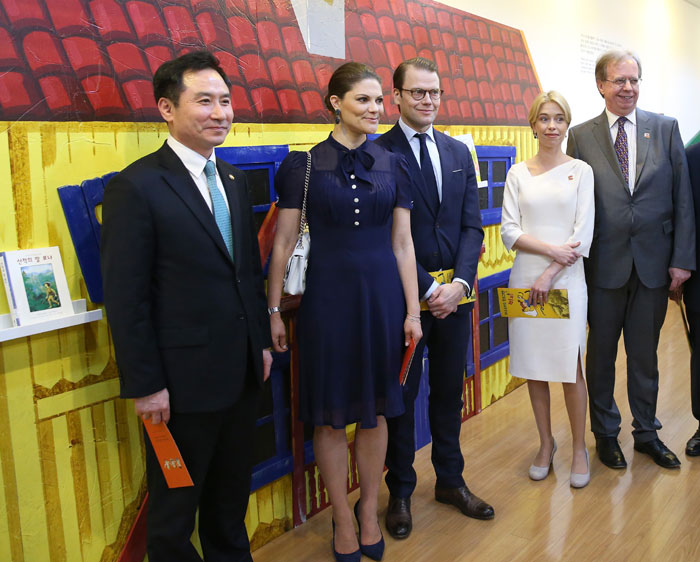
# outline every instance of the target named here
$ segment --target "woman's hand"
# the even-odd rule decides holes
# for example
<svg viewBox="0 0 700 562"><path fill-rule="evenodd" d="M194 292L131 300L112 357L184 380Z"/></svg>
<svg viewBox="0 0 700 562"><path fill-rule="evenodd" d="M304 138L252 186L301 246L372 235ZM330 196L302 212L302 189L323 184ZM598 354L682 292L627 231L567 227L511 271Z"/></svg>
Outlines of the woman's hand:
<svg viewBox="0 0 700 562"><path fill-rule="evenodd" d="M409 345L411 339L418 343L422 337L422 330L419 316L407 315L404 324L405 346Z"/></svg>
<svg viewBox="0 0 700 562"><path fill-rule="evenodd" d="M580 240L576 242L572 242L566 243L560 246L550 246L550 257L556 262L564 266L572 266L582 255L574 249L580 246Z"/></svg>
<svg viewBox="0 0 700 562"><path fill-rule="evenodd" d="M276 311L270 318L270 324L273 349L276 352L283 352L287 350L286 329L280 313Z"/></svg>
<svg viewBox="0 0 700 562"><path fill-rule="evenodd" d="M547 303L548 293L551 287L554 276L546 269L537 279L530 289L529 304L533 306Z"/></svg>

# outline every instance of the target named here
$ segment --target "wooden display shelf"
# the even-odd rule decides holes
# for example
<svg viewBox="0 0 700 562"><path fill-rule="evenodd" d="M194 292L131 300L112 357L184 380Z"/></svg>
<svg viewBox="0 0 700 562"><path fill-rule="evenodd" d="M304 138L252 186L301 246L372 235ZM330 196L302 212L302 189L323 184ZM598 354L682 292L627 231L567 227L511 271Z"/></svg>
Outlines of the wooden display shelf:
<svg viewBox="0 0 700 562"><path fill-rule="evenodd" d="M95 321L100 320L103 315L102 310L98 309L87 311L86 306L86 299L73 300L73 306L74 314L67 316L49 319L45 321L17 327L12 325L12 319L10 314L6 314L0 315L0 342L6 341L73 326Z"/></svg>

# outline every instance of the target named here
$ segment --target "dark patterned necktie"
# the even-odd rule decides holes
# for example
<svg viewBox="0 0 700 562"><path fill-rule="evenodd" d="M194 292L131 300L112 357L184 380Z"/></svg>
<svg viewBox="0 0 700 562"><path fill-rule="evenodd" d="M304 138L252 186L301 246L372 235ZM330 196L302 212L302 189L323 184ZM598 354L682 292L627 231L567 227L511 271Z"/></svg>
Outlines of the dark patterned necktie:
<svg viewBox="0 0 700 562"><path fill-rule="evenodd" d="M618 131L614 146L617 157L626 185L629 185L629 172L628 149L628 142L626 133L624 127L624 123L628 120L624 117L620 117L617 121L618 125Z"/></svg>
<svg viewBox="0 0 700 562"><path fill-rule="evenodd" d="M439 204L439 194L433 164L428 151L426 141L427 137L427 133L416 133L415 136L419 139L420 145L420 163L421 171L433 203L436 208Z"/></svg>

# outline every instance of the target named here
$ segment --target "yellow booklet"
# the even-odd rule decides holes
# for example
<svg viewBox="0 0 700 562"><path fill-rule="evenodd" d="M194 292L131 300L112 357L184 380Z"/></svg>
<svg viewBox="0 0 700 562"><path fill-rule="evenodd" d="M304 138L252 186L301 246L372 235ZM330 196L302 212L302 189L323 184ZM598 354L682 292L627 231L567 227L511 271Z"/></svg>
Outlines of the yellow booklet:
<svg viewBox="0 0 700 562"><path fill-rule="evenodd" d="M446 284L451 283L454 275L454 269L446 269L428 273L435 279L438 284ZM462 297L462 299L457 304L460 305L476 301L476 293L472 289L471 295ZM421 301L421 311L430 310L427 301Z"/></svg>
<svg viewBox="0 0 700 562"><path fill-rule="evenodd" d="M548 294L548 299L546 304L542 305L530 305L529 300L530 289L506 288L498 288L498 293L501 315L504 317L515 317L553 319L570 319L569 310L568 293L566 289L551 289Z"/></svg>

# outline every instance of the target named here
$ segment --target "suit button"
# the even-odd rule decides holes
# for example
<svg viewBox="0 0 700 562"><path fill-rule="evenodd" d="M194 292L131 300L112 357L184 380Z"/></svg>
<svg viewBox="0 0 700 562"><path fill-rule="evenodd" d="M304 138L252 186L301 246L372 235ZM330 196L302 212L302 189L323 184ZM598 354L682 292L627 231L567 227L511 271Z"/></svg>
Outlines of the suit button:
<svg viewBox="0 0 700 562"><path fill-rule="evenodd" d="M437 252L433 252L433 256L436 257L438 257L438 252L436 251Z"/></svg>
<svg viewBox="0 0 700 562"><path fill-rule="evenodd" d="M245 315L239 315L238 318L240 320L244 320L246 319Z"/></svg>
<svg viewBox="0 0 700 562"><path fill-rule="evenodd" d="M241 279L239 278L237 278L236 281L237 283L241 283Z"/></svg>
<svg viewBox="0 0 700 562"><path fill-rule="evenodd" d="M435 228L438 229L440 228L440 225L437 221L435 224Z"/></svg>

